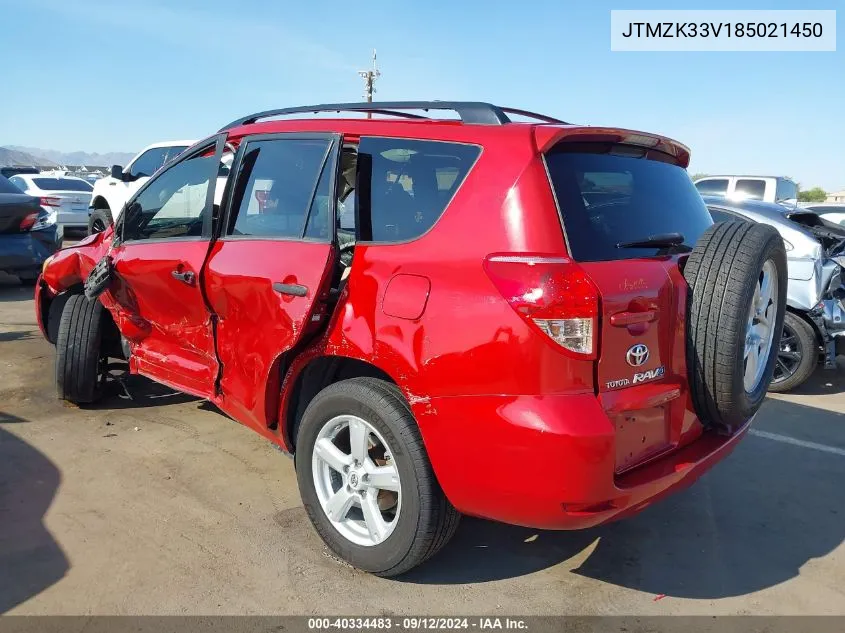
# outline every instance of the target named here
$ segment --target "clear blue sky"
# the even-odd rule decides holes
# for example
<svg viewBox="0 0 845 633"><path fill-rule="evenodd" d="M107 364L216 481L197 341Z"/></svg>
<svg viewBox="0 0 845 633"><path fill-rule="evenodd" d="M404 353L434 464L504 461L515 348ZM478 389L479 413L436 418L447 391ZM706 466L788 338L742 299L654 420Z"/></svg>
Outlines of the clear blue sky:
<svg viewBox="0 0 845 633"><path fill-rule="evenodd" d="M791 175L806 187L845 188L845 4L840 0L756 1L645 2L560 0L487 1L393 0L274 2L267 0L0 0L0 49L4 88L0 102L0 145L16 144L70 151L133 151L157 139L204 137L235 117L270 107L359 99L363 88L356 71L368 65L372 47L377 48L382 73L376 99L473 99L542 111L573 122L616 125L662 133L688 144L693 150L692 172L741 172ZM625 53L609 51L610 8L819 8L838 8L839 45L836 53Z"/></svg>

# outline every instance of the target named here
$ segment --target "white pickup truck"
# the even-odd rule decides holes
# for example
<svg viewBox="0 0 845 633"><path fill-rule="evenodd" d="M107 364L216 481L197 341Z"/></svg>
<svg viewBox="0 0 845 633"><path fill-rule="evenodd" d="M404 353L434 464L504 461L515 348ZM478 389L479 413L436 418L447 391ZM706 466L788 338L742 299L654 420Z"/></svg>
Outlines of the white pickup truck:
<svg viewBox="0 0 845 633"><path fill-rule="evenodd" d="M89 209L88 232L90 234L102 231L115 222L128 199L164 164L177 156L197 141L181 139L180 141L160 142L149 145L140 152L124 167L116 165L111 168L111 175L95 182Z"/></svg>

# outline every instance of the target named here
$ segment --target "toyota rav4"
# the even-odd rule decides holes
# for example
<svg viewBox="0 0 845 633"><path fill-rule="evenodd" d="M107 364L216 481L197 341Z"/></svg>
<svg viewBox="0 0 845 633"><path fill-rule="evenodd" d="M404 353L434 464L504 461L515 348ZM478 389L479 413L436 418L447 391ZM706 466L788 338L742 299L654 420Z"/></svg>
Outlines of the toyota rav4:
<svg viewBox="0 0 845 633"><path fill-rule="evenodd" d="M382 576L400 575L446 545L463 514L549 530L586 528L632 514L692 482L735 447L762 401L773 373L786 296L786 258L781 237L765 224L713 223L686 170L691 153L683 144L658 135L615 128L572 125L538 114L471 101L309 105L246 116L196 144L159 171L130 198L116 225L56 254L46 264L36 290L36 309L43 334L57 346L56 375L59 398L82 404L96 400L108 375L104 359L123 356L131 371L210 401L293 456L304 508L329 549L353 565ZM316 112L338 112L335 118L290 118ZM444 109L456 112L456 119L431 118ZM225 164L233 165L226 179L217 177Z"/></svg>

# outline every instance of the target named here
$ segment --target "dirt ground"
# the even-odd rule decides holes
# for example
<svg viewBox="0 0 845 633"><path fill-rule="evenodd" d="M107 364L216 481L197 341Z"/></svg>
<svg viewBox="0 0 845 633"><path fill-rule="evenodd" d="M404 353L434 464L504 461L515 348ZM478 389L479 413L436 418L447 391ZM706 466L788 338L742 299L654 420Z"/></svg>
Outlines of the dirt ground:
<svg viewBox="0 0 845 633"><path fill-rule="evenodd" d="M688 490L629 520L583 533L542 532L465 518L454 541L439 556L400 579L384 580L360 573L331 559L301 508L292 462L255 434L204 403L133 376L126 384L134 399L113 395L92 409L63 406L55 397L52 346L43 340L36 326L30 288L21 288L13 278L0 278L0 614L447 614L845 614L845 494L845 372L821 372L797 394L770 398L757 418L753 432L728 459Z"/></svg>

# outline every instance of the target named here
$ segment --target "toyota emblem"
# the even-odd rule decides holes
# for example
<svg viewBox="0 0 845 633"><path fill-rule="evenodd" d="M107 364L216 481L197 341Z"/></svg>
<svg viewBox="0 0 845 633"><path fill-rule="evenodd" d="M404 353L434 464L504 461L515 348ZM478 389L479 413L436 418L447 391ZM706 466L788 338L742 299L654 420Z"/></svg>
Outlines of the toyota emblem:
<svg viewBox="0 0 845 633"><path fill-rule="evenodd" d="M626 359L629 365L636 367L642 366L648 361L649 355L649 351L646 345L642 344L636 344L629 349L626 356Z"/></svg>

